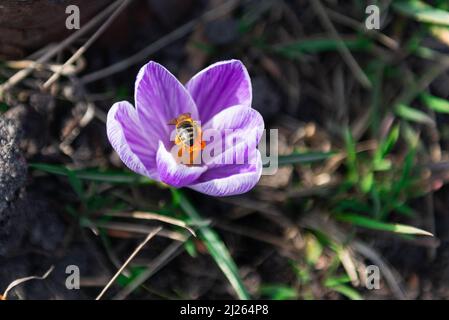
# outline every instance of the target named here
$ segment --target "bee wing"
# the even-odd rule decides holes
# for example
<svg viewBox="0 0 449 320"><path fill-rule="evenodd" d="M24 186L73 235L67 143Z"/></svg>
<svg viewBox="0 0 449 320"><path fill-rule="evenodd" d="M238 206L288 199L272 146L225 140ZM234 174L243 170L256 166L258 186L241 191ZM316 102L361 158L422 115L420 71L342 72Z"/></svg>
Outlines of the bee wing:
<svg viewBox="0 0 449 320"><path fill-rule="evenodd" d="M166 124L170 125L176 125L183 120L187 119L191 119L191 113L184 113L178 116L178 117L171 120Z"/></svg>
<svg viewBox="0 0 449 320"><path fill-rule="evenodd" d="M178 119L176 118L172 119L166 124L171 125L176 125L178 123Z"/></svg>

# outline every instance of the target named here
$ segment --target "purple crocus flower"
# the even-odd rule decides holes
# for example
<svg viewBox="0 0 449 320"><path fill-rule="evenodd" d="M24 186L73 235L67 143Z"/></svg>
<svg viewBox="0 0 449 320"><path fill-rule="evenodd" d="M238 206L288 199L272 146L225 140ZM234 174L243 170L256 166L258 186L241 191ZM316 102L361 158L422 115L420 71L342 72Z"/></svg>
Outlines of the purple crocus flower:
<svg viewBox="0 0 449 320"><path fill-rule="evenodd" d="M262 165L260 152L256 148L264 129L263 119L257 111L251 108L252 90L250 78L244 65L238 59L216 63L199 72L184 86L166 69L158 63L151 61L140 69L135 84L135 109L130 103L123 101L115 103L109 111L107 119L107 133L111 144L127 167L140 174L175 187L187 187L203 193L215 196L225 196L245 193L254 187L261 177ZM219 140L201 142L205 145L194 150L201 151L204 147L222 147L210 157L205 157L193 164L186 164L179 161L171 150L180 140L189 143L189 136L197 128L200 136L209 130L219 133ZM220 159L228 158L231 149L234 161L236 155L244 155L245 162L216 161ZM235 139L246 138L245 143L235 143ZM175 119L186 119L190 122L177 123ZM178 133L177 138L173 139L173 132ZM192 143L186 147L194 148Z"/></svg>

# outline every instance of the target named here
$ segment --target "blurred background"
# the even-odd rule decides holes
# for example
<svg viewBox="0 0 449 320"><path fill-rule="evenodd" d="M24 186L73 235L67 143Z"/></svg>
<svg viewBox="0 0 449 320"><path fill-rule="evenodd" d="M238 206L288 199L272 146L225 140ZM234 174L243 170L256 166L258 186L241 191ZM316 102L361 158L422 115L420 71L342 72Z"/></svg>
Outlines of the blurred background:
<svg viewBox="0 0 449 320"><path fill-rule="evenodd" d="M444 0L381 0L377 1L297 0L122 0L115 1L13 0L0 3L0 295L12 281L30 276L41 276L53 265L53 271L44 279L35 279L15 286L8 294L7 299L94 299L148 233L163 227L120 274L103 299L449 299L449 294L449 152L449 3ZM217 199L188 190L177 190L138 176L125 168L106 138L105 116L113 102L121 100L133 101L135 77L140 67L151 59L164 65L183 82L214 61L239 58L249 70L253 87L253 105L264 117L266 128L279 130L279 169L275 175L262 177L255 189L244 195ZM75 265L80 269L80 290L66 289L66 266ZM68 5L77 5L80 15L80 29L67 29Z"/></svg>

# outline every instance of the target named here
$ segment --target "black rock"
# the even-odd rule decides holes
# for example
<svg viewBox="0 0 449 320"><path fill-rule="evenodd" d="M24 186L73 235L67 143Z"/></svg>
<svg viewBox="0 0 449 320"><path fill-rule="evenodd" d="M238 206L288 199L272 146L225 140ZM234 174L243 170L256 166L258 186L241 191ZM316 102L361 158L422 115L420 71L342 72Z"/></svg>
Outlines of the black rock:
<svg viewBox="0 0 449 320"><path fill-rule="evenodd" d="M56 250L63 240L65 231L65 226L56 211L44 197L39 195L29 195L27 198L27 205L32 214L29 214L29 235L28 235L30 244L45 251L52 251Z"/></svg>
<svg viewBox="0 0 449 320"><path fill-rule="evenodd" d="M13 121L0 117L0 256L5 254L18 245L25 231L25 227L24 194L25 192L23 188L26 181L27 171L27 166L25 160L20 152L18 145L19 137L16 126Z"/></svg>
<svg viewBox="0 0 449 320"><path fill-rule="evenodd" d="M48 122L48 113L40 112L36 111L36 109L27 105L18 105L4 113L5 118L9 119L15 123L20 130L20 141L18 141L21 150L28 158L40 152L46 143L49 137L48 130L49 125Z"/></svg>

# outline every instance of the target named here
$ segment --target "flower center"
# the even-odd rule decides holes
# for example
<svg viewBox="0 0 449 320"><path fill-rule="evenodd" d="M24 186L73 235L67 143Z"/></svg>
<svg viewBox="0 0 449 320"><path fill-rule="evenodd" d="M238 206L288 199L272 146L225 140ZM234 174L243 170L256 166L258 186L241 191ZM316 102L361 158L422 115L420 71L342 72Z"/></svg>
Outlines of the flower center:
<svg viewBox="0 0 449 320"><path fill-rule="evenodd" d="M180 115L176 118L171 120L168 124L176 126L175 127L176 134L174 143L177 147L177 161L186 165L190 165L201 164L201 160L198 157L203 149L205 148L206 144L202 139L202 133L201 126L197 122L193 120L190 113L185 113Z"/></svg>

